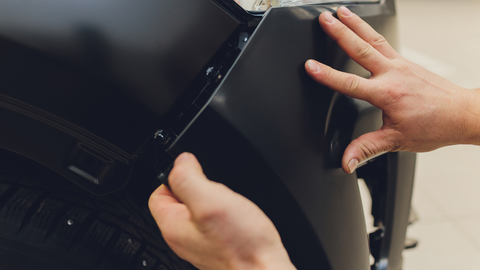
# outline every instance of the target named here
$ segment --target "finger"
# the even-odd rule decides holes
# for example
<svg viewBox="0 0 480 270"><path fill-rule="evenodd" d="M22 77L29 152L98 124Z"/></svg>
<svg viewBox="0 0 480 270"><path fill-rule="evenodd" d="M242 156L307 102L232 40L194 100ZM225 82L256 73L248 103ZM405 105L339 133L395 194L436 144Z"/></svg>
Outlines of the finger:
<svg viewBox="0 0 480 270"><path fill-rule="evenodd" d="M168 211L168 209L177 205L182 205L165 185L162 185L156 189L151 195L149 199L148 204L150 210L155 219L160 218L158 219L163 220L163 216L165 215L165 211Z"/></svg>
<svg viewBox="0 0 480 270"><path fill-rule="evenodd" d="M149 208L162 234L164 239L167 243L177 255L186 260L193 262L203 261L197 256L201 253L195 243L204 243L205 241L200 234L197 227L192 221L192 214L187 206L177 200L172 192L164 185L162 185L153 192L149 200Z"/></svg>
<svg viewBox="0 0 480 270"><path fill-rule="evenodd" d="M390 134L384 130L377 130L377 131L365 134L354 140L348 145L344 153L342 161L342 166L343 170L347 173L353 173L355 170L357 168L369 159L386 152L392 151L395 147L395 144Z"/></svg>
<svg viewBox="0 0 480 270"><path fill-rule="evenodd" d="M186 204L194 216L206 209L211 208L217 204L215 200L221 194L215 194L217 188L215 183L207 179L198 161L192 153L182 153L176 160L173 168L170 174L169 179L170 186L174 195L181 201Z"/></svg>
<svg viewBox="0 0 480 270"><path fill-rule="evenodd" d="M198 242L200 235L194 223L192 223L192 216L186 205L181 203L171 204L164 204L160 203L157 208L151 208L153 216L162 234L164 239L170 247L174 250L176 254L187 260L190 258L184 256L189 253L184 251L190 249L191 243Z"/></svg>
<svg viewBox="0 0 480 270"><path fill-rule="evenodd" d="M180 203L174 195L169 189L168 187L162 184L151 194L149 202L150 204L150 201L154 201L156 202L159 200L163 201L161 202L174 203Z"/></svg>
<svg viewBox="0 0 480 270"><path fill-rule="evenodd" d="M386 40L383 36L378 33L367 23L358 16L345 7L339 7L337 14L342 23L343 23L362 39L371 45L378 51L387 58L392 59L396 58L400 56Z"/></svg>
<svg viewBox="0 0 480 270"><path fill-rule="evenodd" d="M384 56L372 46L358 36L341 22L337 19L329 12L324 12L320 15L319 20L320 24L324 31L355 61L374 75L375 75L386 71L389 65L389 59Z"/></svg>
<svg viewBox="0 0 480 270"><path fill-rule="evenodd" d="M177 222L180 220L186 220L189 215L188 210L185 205L179 202L171 192L165 185L161 185L160 187L155 190L152 194L149 199L148 205L152 215L156 221L162 231L165 227L165 226L173 222Z"/></svg>
<svg viewBox="0 0 480 270"><path fill-rule="evenodd" d="M338 71L328 66L313 60L308 60L305 64L305 68L310 77L317 82L326 86L331 89L354 98L365 100L367 100L372 104L376 106L378 95L375 95L375 82L355 75Z"/></svg>

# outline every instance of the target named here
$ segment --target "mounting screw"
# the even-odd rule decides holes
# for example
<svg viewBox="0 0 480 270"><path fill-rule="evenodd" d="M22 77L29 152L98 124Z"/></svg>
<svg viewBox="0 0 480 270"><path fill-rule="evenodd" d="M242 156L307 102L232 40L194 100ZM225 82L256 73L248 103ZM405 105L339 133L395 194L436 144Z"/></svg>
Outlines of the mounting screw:
<svg viewBox="0 0 480 270"><path fill-rule="evenodd" d="M72 219L68 219L70 220L67 220L67 224L70 226L74 224L74 221Z"/></svg>
<svg viewBox="0 0 480 270"><path fill-rule="evenodd" d="M163 134L163 129L159 130L154 134L154 138L155 140L158 136L159 137L163 140L165 137Z"/></svg>
<svg viewBox="0 0 480 270"><path fill-rule="evenodd" d="M167 176L166 177L165 173L161 172L157 177L157 179L161 181L162 182L164 182L165 181Z"/></svg>

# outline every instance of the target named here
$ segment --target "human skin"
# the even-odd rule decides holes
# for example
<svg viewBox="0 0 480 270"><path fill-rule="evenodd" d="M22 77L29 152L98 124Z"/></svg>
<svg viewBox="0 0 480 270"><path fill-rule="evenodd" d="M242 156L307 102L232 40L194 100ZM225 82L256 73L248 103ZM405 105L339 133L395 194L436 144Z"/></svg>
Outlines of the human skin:
<svg viewBox="0 0 480 270"><path fill-rule="evenodd" d="M305 67L308 74L316 81L344 94L367 101L383 110L383 126L377 131L363 135L352 142L345 151L342 162L343 169L349 173L353 172L358 163L376 154L388 151L403 151L421 152L433 150L443 146L457 144L480 144L480 105L479 91L462 88L401 57L384 39L359 17L342 7L338 11L339 21L329 13L322 13L319 18L320 24L326 33L335 40L350 57L372 73L369 79L337 71L314 60L307 61ZM166 241L179 256L201 269L295 269L291 262L274 226L262 211L250 201L222 185L206 179L199 163L192 154L184 153L177 158L169 177L170 189L162 185L150 196L149 207Z"/></svg>
<svg viewBox="0 0 480 270"><path fill-rule="evenodd" d="M149 208L159 227L165 240L176 254L200 269L265 270L269 269L284 270L295 269L282 243L279 235L273 224L263 212L253 203L244 197L221 184L208 180L204 174L200 165L194 155L189 153L183 153L176 160L169 176L170 189L164 185L160 186L151 196L149 202Z"/></svg>
<svg viewBox="0 0 480 270"><path fill-rule="evenodd" d="M366 101L383 110L383 126L377 131L365 134L352 141L345 150L342 161L342 167L345 172L352 173L359 163L373 156L384 152L395 151L428 152L447 145L462 144L480 144L480 89L465 89L405 59L394 50L385 39L359 17L342 6L337 13L339 20L333 17L331 13L325 12L320 15L319 22L323 30L356 62L372 73L369 79L335 70L314 60L308 60L305 64L306 71L317 82L348 96Z"/></svg>

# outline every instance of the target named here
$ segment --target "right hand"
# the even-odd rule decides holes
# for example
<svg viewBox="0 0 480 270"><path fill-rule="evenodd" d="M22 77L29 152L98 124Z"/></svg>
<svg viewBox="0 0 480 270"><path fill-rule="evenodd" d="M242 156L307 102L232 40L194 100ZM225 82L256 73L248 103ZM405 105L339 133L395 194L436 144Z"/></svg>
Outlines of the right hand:
<svg viewBox="0 0 480 270"><path fill-rule="evenodd" d="M291 262L274 225L262 211L251 201L221 184L208 180L204 174L201 166L193 155L189 153L183 153L176 160L169 177L170 189L163 184L150 196L149 207L167 243L178 256L190 262L199 269L234 269L265 270L269 269L282 270L294 270L295 266Z"/></svg>
<svg viewBox="0 0 480 270"><path fill-rule="evenodd" d="M379 153L390 151L427 152L447 145L460 144L480 144L480 91L462 88L439 76L407 60L398 54L384 38L359 17L344 7L338 9L339 21L326 11L320 15L319 22L324 31L355 61L371 72L372 76L368 79L335 70L314 60L307 61L305 67L308 74L319 83L348 96L364 100L383 110L383 126L377 131L365 134L351 142L344 152L342 166L345 172L352 173L360 162Z"/></svg>

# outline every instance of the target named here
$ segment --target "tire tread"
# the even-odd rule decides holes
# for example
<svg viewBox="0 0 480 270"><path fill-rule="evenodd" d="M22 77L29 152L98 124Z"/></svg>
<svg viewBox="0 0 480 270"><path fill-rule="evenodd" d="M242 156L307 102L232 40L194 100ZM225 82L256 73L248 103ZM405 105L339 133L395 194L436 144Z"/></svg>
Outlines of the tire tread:
<svg viewBox="0 0 480 270"><path fill-rule="evenodd" d="M4 162L0 168L0 251L38 250L38 252L28 252L25 256L32 258L32 264L36 260L52 264L52 269L129 269L186 270L195 269L192 265L184 261L172 252L163 239L146 205L139 204L131 195L124 191L100 197L89 194L39 165L21 157L5 158L0 149L0 162Z"/></svg>

